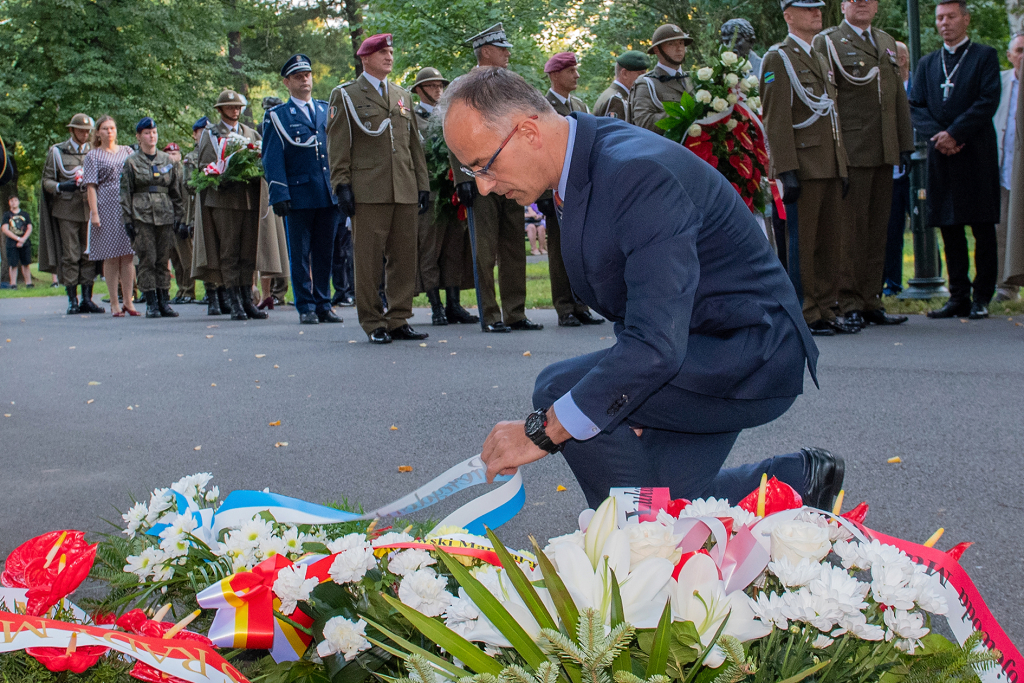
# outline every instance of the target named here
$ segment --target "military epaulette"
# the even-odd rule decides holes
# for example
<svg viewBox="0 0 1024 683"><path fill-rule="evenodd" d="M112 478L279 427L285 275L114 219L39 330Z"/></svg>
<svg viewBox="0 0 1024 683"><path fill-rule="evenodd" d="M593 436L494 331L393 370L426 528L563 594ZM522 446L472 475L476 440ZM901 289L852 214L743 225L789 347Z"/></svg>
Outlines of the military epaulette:
<svg viewBox="0 0 1024 683"><path fill-rule="evenodd" d="M837 26L832 26L825 29L818 34L820 35L828 35L835 32L839 29L839 25L835 25Z"/></svg>
<svg viewBox="0 0 1024 683"><path fill-rule="evenodd" d="M268 110L266 110L265 114L269 114L269 113L285 106L289 102L282 102L281 104L275 105Z"/></svg>
<svg viewBox="0 0 1024 683"><path fill-rule="evenodd" d="M784 45L782 41L771 46L767 51L768 52L777 52L782 49L783 49Z"/></svg>

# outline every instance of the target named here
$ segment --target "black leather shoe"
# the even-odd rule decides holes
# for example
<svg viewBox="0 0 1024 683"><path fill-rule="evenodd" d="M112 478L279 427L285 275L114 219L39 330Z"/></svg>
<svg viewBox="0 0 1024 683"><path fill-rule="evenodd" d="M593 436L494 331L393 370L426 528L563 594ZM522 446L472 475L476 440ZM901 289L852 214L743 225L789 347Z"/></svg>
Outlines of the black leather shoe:
<svg viewBox="0 0 1024 683"><path fill-rule="evenodd" d="M813 336L834 336L836 333L829 324L827 320L822 319L808 325Z"/></svg>
<svg viewBox="0 0 1024 683"><path fill-rule="evenodd" d="M526 318L515 322L508 325L509 329L516 331L538 331L543 329L543 325L534 322Z"/></svg>
<svg viewBox="0 0 1024 683"><path fill-rule="evenodd" d="M944 306L939 309L927 312L927 317L935 319L939 319L959 317L967 317L971 312L971 303L966 301L957 301L950 299Z"/></svg>
<svg viewBox="0 0 1024 683"><path fill-rule="evenodd" d="M968 317L969 318L974 320L987 318L989 314L987 307L978 302L974 302L971 307Z"/></svg>
<svg viewBox="0 0 1024 683"><path fill-rule="evenodd" d="M863 328L867 326L864 317L860 311L850 311L844 315L844 318L843 322L848 325L859 328Z"/></svg>
<svg viewBox="0 0 1024 683"><path fill-rule="evenodd" d="M268 319L268 313L260 310L254 305L252 301L250 288L240 285L237 289L238 296L241 303L246 314L249 319Z"/></svg>
<svg viewBox="0 0 1024 683"><path fill-rule="evenodd" d="M843 459L835 456L825 449L813 448L804 448L800 451L804 458L804 488L803 503L808 506L824 510L831 511L837 496L842 488L845 470L845 464Z"/></svg>
<svg viewBox="0 0 1024 683"><path fill-rule="evenodd" d="M418 333L407 324L406 324L389 332L391 338L395 340L412 340L416 341L423 340L429 337L429 333Z"/></svg>
<svg viewBox="0 0 1024 683"><path fill-rule="evenodd" d="M838 319L827 320L825 321L832 329L837 334L854 334L861 331L861 327L856 326L842 321Z"/></svg>
<svg viewBox="0 0 1024 683"><path fill-rule="evenodd" d="M368 336L369 342L376 344L388 344L392 342L392 338L385 327L379 327L372 331Z"/></svg>
<svg viewBox="0 0 1024 683"><path fill-rule="evenodd" d="M354 307L355 303L353 297L350 296L342 298L338 305L345 307Z"/></svg>
<svg viewBox="0 0 1024 683"><path fill-rule="evenodd" d="M320 323L342 323L343 319L335 314L330 310L325 311L318 311L316 315Z"/></svg>
<svg viewBox="0 0 1024 683"><path fill-rule="evenodd" d="M570 313L558 319L558 326L569 327L578 327L582 326L582 322L574 315Z"/></svg>
<svg viewBox="0 0 1024 683"><path fill-rule="evenodd" d="M479 323L479 317L471 313L460 305L454 305L448 304L445 309L445 315L450 324L472 324Z"/></svg>
<svg viewBox="0 0 1024 683"><path fill-rule="evenodd" d="M186 302L186 297L179 291L174 298L171 299L169 303L177 305L185 304L190 303L191 299L190 297Z"/></svg>
<svg viewBox="0 0 1024 683"><path fill-rule="evenodd" d="M446 315L444 305L438 304L432 307L432 326L447 326L449 322Z"/></svg>
<svg viewBox="0 0 1024 683"><path fill-rule="evenodd" d="M898 325L907 322L909 316L901 315L888 315L883 307L863 312L863 318L866 323L878 325Z"/></svg>
<svg viewBox="0 0 1024 683"><path fill-rule="evenodd" d="M309 312L300 313L300 324L307 324L311 325L315 324L319 324L320 321L317 313L311 311Z"/></svg>
<svg viewBox="0 0 1024 683"><path fill-rule="evenodd" d="M501 321L492 324L488 324L483 327L483 331L489 333L508 333L512 331L510 327L506 325Z"/></svg>
<svg viewBox="0 0 1024 683"><path fill-rule="evenodd" d="M580 311L575 314L575 316L582 325L596 325L604 323L605 319L595 316L588 311Z"/></svg>

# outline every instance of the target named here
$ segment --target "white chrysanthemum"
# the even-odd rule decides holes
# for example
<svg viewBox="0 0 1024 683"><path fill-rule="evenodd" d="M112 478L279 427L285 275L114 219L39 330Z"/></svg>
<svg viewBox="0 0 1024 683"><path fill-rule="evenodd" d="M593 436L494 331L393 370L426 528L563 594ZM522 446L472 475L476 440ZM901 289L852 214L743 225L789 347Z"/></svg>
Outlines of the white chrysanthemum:
<svg viewBox="0 0 1024 683"><path fill-rule="evenodd" d="M445 622L446 626L464 637L475 629L480 614L473 602L466 595L464 589L459 588L459 597L455 597L444 613Z"/></svg>
<svg viewBox="0 0 1024 683"><path fill-rule="evenodd" d="M131 555L127 557L127 564L123 567L123 571L127 573L132 573L138 576L143 581L152 574L155 565L164 561L165 555L160 549L152 547L147 547L138 555Z"/></svg>
<svg viewBox="0 0 1024 683"><path fill-rule="evenodd" d="M182 535L176 536L168 536L162 539L160 543L160 548L169 559L182 557L188 554L191 543L186 537Z"/></svg>
<svg viewBox="0 0 1024 683"><path fill-rule="evenodd" d="M153 571L152 582L161 582L170 580L173 576L174 572L174 566L171 560L166 559L162 562L160 562L153 565Z"/></svg>
<svg viewBox="0 0 1024 683"><path fill-rule="evenodd" d="M758 595L757 600L751 600L750 605L756 617L765 624L784 630L789 628L789 622L785 614L785 596L761 591Z"/></svg>
<svg viewBox="0 0 1024 683"><path fill-rule="evenodd" d="M848 621L845 619L841 619L839 625L844 628L852 635L861 640L872 641L881 641L884 636L884 630L881 626L866 623Z"/></svg>
<svg viewBox="0 0 1024 683"><path fill-rule="evenodd" d="M694 97L697 102L705 104L710 104L712 100L712 95L709 91L704 89L699 89L696 93Z"/></svg>
<svg viewBox="0 0 1024 683"><path fill-rule="evenodd" d="M823 634L819 634L811 644L812 648L819 649L823 649L828 647L833 644L834 640Z"/></svg>
<svg viewBox="0 0 1024 683"><path fill-rule="evenodd" d="M782 557L777 561L773 561L768 564L768 568L787 588L797 588L806 586L813 580L820 576L822 569L822 565L807 558L803 558L798 564L793 565L788 558Z"/></svg>
<svg viewBox="0 0 1024 683"><path fill-rule="evenodd" d="M914 608L915 601L919 593L918 589L910 587L910 580L914 577L912 572L908 575L903 566L880 563L874 563L871 568L872 581L870 586L872 595L876 602L885 606L908 611Z"/></svg>
<svg viewBox="0 0 1024 683"><path fill-rule="evenodd" d="M343 551L337 554L329 570L329 574L335 583L340 584L360 581L365 575L368 570L376 567L376 562L372 548L367 545L363 547L354 547Z"/></svg>
<svg viewBox="0 0 1024 683"><path fill-rule="evenodd" d="M697 79L704 81L709 81L713 76L713 69L710 67L703 67L697 70Z"/></svg>
<svg viewBox="0 0 1024 683"><path fill-rule="evenodd" d="M436 564L436 560L427 551L420 549L410 549L394 553L389 559L388 564L388 568L392 573L403 576L407 575L419 569Z"/></svg>
<svg viewBox="0 0 1024 683"><path fill-rule="evenodd" d="M379 547L401 543L409 543L415 540L412 536L404 532L388 532L373 540L371 545L374 547Z"/></svg>
<svg viewBox="0 0 1024 683"><path fill-rule="evenodd" d="M712 100L711 105L712 109L716 112L722 112L730 105L724 98L716 97Z"/></svg>
<svg viewBox="0 0 1024 683"><path fill-rule="evenodd" d="M237 533L242 541L251 545L251 547L258 547L260 543L263 539L274 535L274 529L272 524L260 517L256 517L243 523Z"/></svg>
<svg viewBox="0 0 1024 683"><path fill-rule="evenodd" d="M501 600L505 599L504 592L501 585L500 569L490 564L485 564L481 566L470 569L471 574L487 588L490 593Z"/></svg>
<svg viewBox="0 0 1024 683"><path fill-rule="evenodd" d="M289 555L300 555L304 553L303 544L312 540L309 535L300 533L296 527L288 527L282 535L280 540L284 543L285 552Z"/></svg>
<svg viewBox="0 0 1024 683"><path fill-rule="evenodd" d="M232 562L232 572L250 571L259 561L254 548L247 548L246 550L228 556Z"/></svg>
<svg viewBox="0 0 1024 683"><path fill-rule="evenodd" d="M424 568L414 572L403 579L400 586L398 596L403 603L430 617L438 616L444 613L454 599L453 595L447 591L447 579L443 576L438 576L431 568Z"/></svg>
<svg viewBox="0 0 1024 683"><path fill-rule="evenodd" d="M808 583L808 589L812 595L821 600L831 608L835 608L846 614L859 614L869 606L864 599L869 589L869 585L853 577L844 569L823 563L820 567L819 575Z"/></svg>
<svg viewBox="0 0 1024 683"><path fill-rule="evenodd" d="M731 507L727 499L718 499L711 497L706 499L698 499L694 500L680 512L679 518L690 517L726 517L730 516Z"/></svg>
<svg viewBox="0 0 1024 683"><path fill-rule="evenodd" d="M206 492L205 497L206 502L214 502L218 500L220 495L218 486L214 486Z"/></svg>
<svg viewBox="0 0 1024 683"><path fill-rule="evenodd" d="M884 612L883 619L887 628L884 639L888 642L896 638L895 646L908 654L913 654L921 644L919 640L929 633L929 629L925 627L923 615L919 612L909 612L899 609L889 609Z"/></svg>
<svg viewBox="0 0 1024 683"><path fill-rule="evenodd" d="M831 630L843 615L843 611L814 595L807 588L802 588L798 591L786 593L783 602L783 614L790 620L810 624L822 632Z"/></svg>
<svg viewBox="0 0 1024 683"><path fill-rule="evenodd" d="M287 545L283 539L277 536L272 536L261 539L258 549L258 554L265 559L278 555L288 556L289 550Z"/></svg>
<svg viewBox="0 0 1024 683"><path fill-rule="evenodd" d="M945 615L948 611L948 605L944 596L934 590L934 581L927 573L926 569L920 565L915 565L915 572L909 583L909 587L916 592L914 600L920 608L928 612L939 615Z"/></svg>
<svg viewBox="0 0 1024 683"><path fill-rule="evenodd" d="M339 616L326 621L323 631L324 640L317 645L317 653L322 659L341 652L347 662L353 660L359 652L369 649L371 645L365 636L365 629L367 624L362 618L354 622Z"/></svg>
<svg viewBox="0 0 1024 683"><path fill-rule="evenodd" d="M330 541L326 544L332 554L339 553L352 549L362 549L371 547L364 534L358 533L352 533Z"/></svg>
<svg viewBox="0 0 1024 683"><path fill-rule="evenodd" d="M157 489L152 493L145 522L151 526L157 522L164 513L174 505L175 500L173 495L169 489Z"/></svg>
<svg viewBox="0 0 1024 683"><path fill-rule="evenodd" d="M159 536L164 539L176 537L183 537L187 534L193 534L199 526L195 519L191 514L178 514L169 524L167 527L160 532Z"/></svg>
<svg viewBox="0 0 1024 683"><path fill-rule="evenodd" d="M303 565L291 565L293 566L282 568L273 584L273 592L281 601L280 612L286 615L292 614L297 607L297 602L308 600L310 593L319 583L316 577L306 578L307 567Z"/></svg>
<svg viewBox="0 0 1024 683"><path fill-rule="evenodd" d="M184 495L187 499L199 502L202 500L205 487L212 478L213 474L206 472L186 476L171 485L171 490L175 491Z"/></svg>
<svg viewBox="0 0 1024 683"><path fill-rule="evenodd" d="M141 501L134 504L126 513L122 514L122 518L126 524L127 528L123 532L130 538L134 538L141 525L146 519L149 511L147 505Z"/></svg>

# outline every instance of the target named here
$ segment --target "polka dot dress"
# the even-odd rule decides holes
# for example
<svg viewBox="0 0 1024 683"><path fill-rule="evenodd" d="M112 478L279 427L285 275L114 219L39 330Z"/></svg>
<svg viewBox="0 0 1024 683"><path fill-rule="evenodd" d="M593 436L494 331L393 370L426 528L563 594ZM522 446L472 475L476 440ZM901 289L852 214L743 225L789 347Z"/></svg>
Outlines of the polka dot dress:
<svg viewBox="0 0 1024 683"><path fill-rule="evenodd" d="M120 202L120 179L125 161L134 151L128 146L119 146L114 154L100 149L92 149L86 156L83 163L84 183L96 185L97 205L101 226L91 225L89 235L89 248L88 252L90 260L97 261L134 254L129 239L124 230L123 213Z"/></svg>

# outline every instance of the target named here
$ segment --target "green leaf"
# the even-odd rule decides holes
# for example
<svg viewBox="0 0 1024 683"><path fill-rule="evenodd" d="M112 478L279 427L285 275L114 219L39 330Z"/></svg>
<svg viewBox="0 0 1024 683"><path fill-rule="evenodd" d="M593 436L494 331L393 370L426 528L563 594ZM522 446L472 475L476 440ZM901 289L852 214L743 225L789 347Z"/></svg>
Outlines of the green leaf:
<svg viewBox="0 0 1024 683"><path fill-rule="evenodd" d="M611 576L611 614L610 625L613 629L617 626L625 622L624 611L618 582L613 570L609 569ZM612 664L612 675L619 671L632 672L632 664L629 652L629 648L624 648L616 657Z"/></svg>
<svg viewBox="0 0 1024 683"><path fill-rule="evenodd" d="M724 630L731 615L730 611L725 617L712 639L700 654L695 665L691 668L690 672L684 680L684 683L691 683L701 669L703 663L711 650L717 642Z"/></svg>
<svg viewBox="0 0 1024 683"><path fill-rule="evenodd" d="M778 683L797 683L805 679L823 668L829 664L831 659L822 661L815 665L803 671L796 675L777 682Z"/></svg>
<svg viewBox="0 0 1024 683"><path fill-rule="evenodd" d="M693 622L689 621L682 622L674 621L671 626L672 636L670 640L668 661L669 665L669 673L676 678L683 678L683 667L696 661L700 647L699 635Z"/></svg>
<svg viewBox="0 0 1024 683"><path fill-rule="evenodd" d="M428 617L406 605L397 599L387 594L382 594L383 598L394 608L407 618L414 628L426 637L466 664L469 668L478 673L488 673L498 676L503 668L499 662L488 656L479 648L435 619Z"/></svg>
<svg viewBox="0 0 1024 683"><path fill-rule="evenodd" d="M645 676L648 680L652 675L666 675L669 646L671 635L671 601L668 600L661 616L655 635Z"/></svg>
<svg viewBox="0 0 1024 683"><path fill-rule="evenodd" d="M443 658L417 646L364 615L362 618L371 626L375 628L392 641L408 650L411 654L418 654L458 678L471 676L472 674L454 665ZM367 639L387 650L386 646L368 637ZM406 660L407 655L392 653Z"/></svg>
<svg viewBox="0 0 1024 683"><path fill-rule="evenodd" d="M486 533L491 542L508 577L518 593L542 629L548 628L557 630L557 624L548 611L537 592L518 564L498 538L490 528L485 527Z"/></svg>
<svg viewBox="0 0 1024 683"><path fill-rule="evenodd" d="M303 553L309 553L329 555L331 554L329 549L325 544L318 542L303 542Z"/></svg>
<svg viewBox="0 0 1024 683"><path fill-rule="evenodd" d="M559 575L550 561L540 548L535 538L531 536L530 539L533 546L546 584L560 618L571 640L576 641L579 618L579 611Z"/></svg>
<svg viewBox="0 0 1024 683"><path fill-rule="evenodd" d="M456 580L480 611L510 643L517 652L529 665L535 669L549 660L533 639L502 605L500 601L456 559L439 546L435 546L440 557Z"/></svg>

